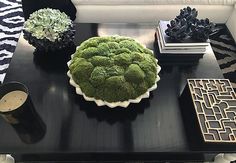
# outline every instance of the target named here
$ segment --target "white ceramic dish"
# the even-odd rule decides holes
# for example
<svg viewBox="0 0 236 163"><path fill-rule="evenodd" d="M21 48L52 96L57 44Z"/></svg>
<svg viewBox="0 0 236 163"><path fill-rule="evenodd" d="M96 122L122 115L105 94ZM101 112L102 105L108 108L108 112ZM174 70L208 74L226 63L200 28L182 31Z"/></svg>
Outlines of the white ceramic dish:
<svg viewBox="0 0 236 163"><path fill-rule="evenodd" d="M131 103L138 103L144 98L149 98L150 94L150 92L156 89L157 87L157 83L160 79L159 74L158 76L159 71L160 73L161 67L157 64L157 75L155 84L150 88L145 93L134 99L131 99L127 101L113 102L109 102L101 100L96 99L92 97L89 97L84 94L80 88L80 87L73 79L71 73L70 75L70 71L67 72L68 77L70 78L69 83L76 89L76 93L83 96L86 101L91 101L95 102L98 106L107 106L111 108L119 107L123 107L126 108ZM70 66L71 60L69 61L67 63L68 67ZM73 58L73 55L71 55L71 59ZM158 61L156 58L156 62L158 63Z"/></svg>
<svg viewBox="0 0 236 163"><path fill-rule="evenodd" d="M103 106L105 105L111 108L117 107L119 107L117 106L126 108L131 103L138 103L144 98L149 98L150 94L150 91L152 91L156 89L157 87L157 83L160 79L159 75L158 74L160 72L161 68L160 66L157 66L157 75L156 81L154 85L150 88L146 92L135 99L131 99L127 101L117 102L109 102L101 100L98 100L92 97L89 97L84 94L80 88L81 87L77 84L75 82L73 79L71 73L70 75L70 71L67 72L68 77L70 78L69 83L76 88L76 93L83 96L86 101L93 101L99 106ZM68 63L69 66L70 62L70 60Z"/></svg>

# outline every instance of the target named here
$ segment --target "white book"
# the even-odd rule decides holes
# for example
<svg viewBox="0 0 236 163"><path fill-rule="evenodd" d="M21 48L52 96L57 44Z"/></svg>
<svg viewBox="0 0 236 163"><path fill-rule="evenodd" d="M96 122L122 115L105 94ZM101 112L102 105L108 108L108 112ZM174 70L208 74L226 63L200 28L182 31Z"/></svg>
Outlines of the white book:
<svg viewBox="0 0 236 163"><path fill-rule="evenodd" d="M186 49L192 49L205 51L206 47L204 46L165 46L164 43L163 39L160 32L160 28L158 26L156 30L156 31L159 36L160 41L163 47L163 49L171 49L169 50L174 49L183 49L181 50Z"/></svg>
<svg viewBox="0 0 236 163"><path fill-rule="evenodd" d="M191 47L165 47L163 43L163 40L161 36L159 27L157 27L157 36L158 44L160 52L161 53L174 53L172 54L176 53L189 54L191 53L192 54L205 53L206 52L206 48L204 47L200 47L200 48L195 46Z"/></svg>
<svg viewBox="0 0 236 163"><path fill-rule="evenodd" d="M184 49L180 47L179 47L176 49L165 49L163 43L162 37L161 37L159 32L157 29L157 37L158 45L160 53L164 53L177 54L202 54L206 52L206 48L194 48Z"/></svg>
<svg viewBox="0 0 236 163"><path fill-rule="evenodd" d="M209 45L210 41L209 38L207 41L203 42L194 40L189 37L188 37L185 39L181 41L177 42L178 41L174 42L173 41L168 35L166 35L165 31L167 28L167 24L169 24L169 21L164 21L160 20L158 24L159 28L160 26L160 31L163 41L163 42L166 47L173 46L201 46L205 47Z"/></svg>

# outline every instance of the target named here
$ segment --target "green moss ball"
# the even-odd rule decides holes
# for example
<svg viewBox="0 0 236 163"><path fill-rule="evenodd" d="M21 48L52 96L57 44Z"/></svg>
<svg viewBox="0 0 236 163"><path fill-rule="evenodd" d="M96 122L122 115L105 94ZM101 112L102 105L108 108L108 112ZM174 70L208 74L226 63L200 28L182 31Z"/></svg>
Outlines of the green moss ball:
<svg viewBox="0 0 236 163"><path fill-rule="evenodd" d="M134 99L138 97L144 93L151 87L155 84L156 79L157 75L157 65L156 60L151 50L144 47L133 39L125 37L117 36L109 36L105 37L94 37L87 40L82 43L77 49L75 53L69 66L70 72L74 80L80 87L82 91L86 96L91 97L109 102L126 101L130 99Z"/></svg>

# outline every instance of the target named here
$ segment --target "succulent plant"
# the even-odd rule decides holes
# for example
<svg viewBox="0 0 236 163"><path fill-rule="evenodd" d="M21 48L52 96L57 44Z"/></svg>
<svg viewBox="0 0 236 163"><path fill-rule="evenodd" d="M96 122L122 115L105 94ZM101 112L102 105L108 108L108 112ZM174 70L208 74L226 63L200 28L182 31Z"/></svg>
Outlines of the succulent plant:
<svg viewBox="0 0 236 163"><path fill-rule="evenodd" d="M191 25L191 37L196 40L205 41L209 38L209 35L215 31L215 24L211 22L210 22L208 18L204 19L198 20L195 22L196 23Z"/></svg>
<svg viewBox="0 0 236 163"><path fill-rule="evenodd" d="M37 11L36 11L30 15L29 19L26 20L23 31L24 31L24 38L31 44L37 48L41 49L50 50L57 48L63 48L70 42L74 39L75 30L74 30L72 21L70 19L65 13L58 11L60 10L47 8L45 9L41 9Z"/></svg>
<svg viewBox="0 0 236 163"><path fill-rule="evenodd" d="M188 36L189 33L187 21L185 18L181 19L175 18L175 19L170 21L170 24L167 25L167 30L166 28L165 32L168 36L174 40L178 40L179 41L183 39L187 36Z"/></svg>
<svg viewBox="0 0 236 163"><path fill-rule="evenodd" d="M91 97L105 101L110 102L126 101L130 99L134 99L145 93L145 92L155 84L157 77L157 62L154 56L152 51L144 47L133 39L119 36L109 36L105 37L94 37L89 39L84 42L79 46L74 54L69 66L70 72L74 81L79 85L82 91L87 97Z"/></svg>

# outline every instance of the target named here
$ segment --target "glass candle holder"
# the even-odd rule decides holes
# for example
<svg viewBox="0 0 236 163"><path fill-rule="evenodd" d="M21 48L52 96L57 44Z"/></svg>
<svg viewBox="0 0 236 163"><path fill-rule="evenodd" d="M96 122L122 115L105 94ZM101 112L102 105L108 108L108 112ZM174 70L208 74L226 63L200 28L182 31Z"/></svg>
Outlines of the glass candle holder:
<svg viewBox="0 0 236 163"><path fill-rule="evenodd" d="M43 138L46 132L46 126L39 115L36 111L29 94L29 92L27 88L24 84L17 82L9 82L11 83L7 83L0 86L0 114L6 121L8 123L13 127L18 135L22 141L28 144L37 142Z"/></svg>

